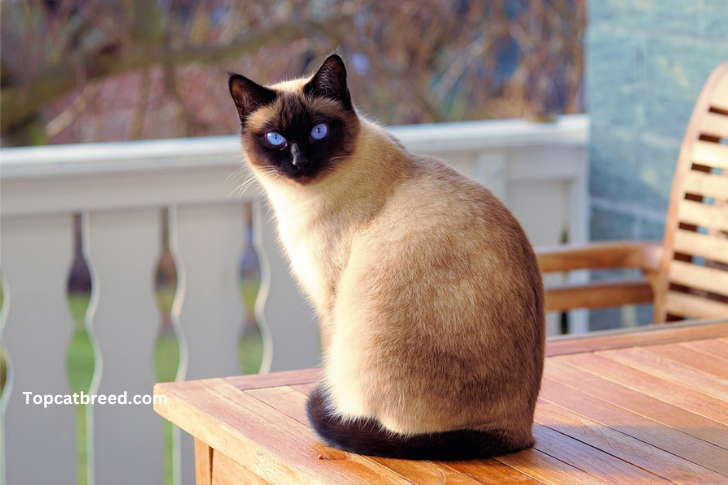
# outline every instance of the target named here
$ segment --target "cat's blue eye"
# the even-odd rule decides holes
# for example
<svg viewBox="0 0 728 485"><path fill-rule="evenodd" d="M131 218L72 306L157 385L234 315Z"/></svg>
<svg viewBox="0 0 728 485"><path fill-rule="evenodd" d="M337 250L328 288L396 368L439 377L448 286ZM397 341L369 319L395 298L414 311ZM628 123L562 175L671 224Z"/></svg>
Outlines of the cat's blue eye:
<svg viewBox="0 0 728 485"><path fill-rule="evenodd" d="M265 136L267 142L274 146L280 146L284 144L285 140L283 136L276 132L268 132Z"/></svg>
<svg viewBox="0 0 728 485"><path fill-rule="evenodd" d="M311 132L311 137L315 140L319 140L323 138L327 135L328 131L328 128L326 124L321 123L315 126L314 127Z"/></svg>

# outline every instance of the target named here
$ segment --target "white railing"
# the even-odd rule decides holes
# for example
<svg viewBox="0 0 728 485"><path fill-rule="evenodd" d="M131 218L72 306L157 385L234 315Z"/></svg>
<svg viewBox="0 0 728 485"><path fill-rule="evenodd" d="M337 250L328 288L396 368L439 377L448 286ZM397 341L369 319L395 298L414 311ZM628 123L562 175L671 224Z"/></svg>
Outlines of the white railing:
<svg viewBox="0 0 728 485"><path fill-rule="evenodd" d="M180 340L180 380L239 374L236 352L243 312L238 290L237 263L244 245L243 201L254 202L254 245L262 266L263 280L255 311L265 339L264 371L315 366L319 358L318 334L312 312L289 275L286 261L278 247L269 209L255 186L236 192L242 157L237 136L210 138L11 149L0 151L1 226L0 261L5 290L0 333L9 364L9 377L0 406L0 481L12 485L31 483L76 484L76 427L74 406L26 404L24 392L57 395L71 394L66 373L66 355L73 327L66 300L67 277L74 253L74 214L82 213L84 253L92 274L93 294L86 322L94 347L96 369L90 392L96 394L150 395L155 380L151 354L159 328L159 311L155 302L153 274L160 252L163 208L168 215L170 247L180 276L171 316ZM572 243L586 240L586 160L587 118L569 115L550 125L511 120L398 127L390 129L413 152L438 154L495 191L522 222L534 245L557 245L566 236ZM88 411L89 484L161 483L163 470L161 420L149 406L89 405ZM176 482L193 482L192 442L188 437L175 443ZM575 320L573 331L584 331L583 322ZM554 334L557 322L551 317L549 331Z"/></svg>

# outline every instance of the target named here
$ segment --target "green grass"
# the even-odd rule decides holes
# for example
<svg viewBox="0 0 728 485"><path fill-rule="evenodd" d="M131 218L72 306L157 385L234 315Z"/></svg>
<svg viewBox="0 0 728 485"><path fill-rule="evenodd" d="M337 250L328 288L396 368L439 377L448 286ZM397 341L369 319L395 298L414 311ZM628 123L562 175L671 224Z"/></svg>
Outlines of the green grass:
<svg viewBox="0 0 728 485"><path fill-rule="evenodd" d="M67 374L72 392L88 392L93 376L95 360L92 344L85 327L84 320L91 295L82 293L69 295L69 309L74 321L74 329L67 355ZM156 375L159 381L174 381L179 363L179 344L170 325L164 325L156 343L153 358ZM263 352L263 345L259 330L248 325L239 343L239 357L242 374L259 373ZM86 405L77 405L77 449L79 484L84 485L88 484L87 467L87 448ZM163 432L165 484L172 485L172 456L173 426L165 420L163 424ZM259 285L258 279L244 281L241 285L241 297L247 309L253 308ZM174 288L161 288L157 293L157 300L162 314L169 314L174 297ZM2 353L0 351L0 397L5 380L6 367ZM0 286L0 308L2 308L2 290ZM246 320L253 318L249 313Z"/></svg>
<svg viewBox="0 0 728 485"><path fill-rule="evenodd" d="M240 286L241 297L246 313L246 326L239 342L239 350L240 368L243 374L255 374L259 373L263 357L263 343L259 328L255 322L253 311L260 286L260 278L248 278L242 280Z"/></svg>
<svg viewBox="0 0 728 485"><path fill-rule="evenodd" d="M95 359L92 344L84 325L84 319L89 303L89 294L71 294L68 301L71 314L74 321L74 330L67 354L67 370L70 387L74 393L83 391L87 394L93 377ZM87 428L86 423L87 405L76 405L77 447L78 473L78 483L84 485L88 483L87 468Z"/></svg>

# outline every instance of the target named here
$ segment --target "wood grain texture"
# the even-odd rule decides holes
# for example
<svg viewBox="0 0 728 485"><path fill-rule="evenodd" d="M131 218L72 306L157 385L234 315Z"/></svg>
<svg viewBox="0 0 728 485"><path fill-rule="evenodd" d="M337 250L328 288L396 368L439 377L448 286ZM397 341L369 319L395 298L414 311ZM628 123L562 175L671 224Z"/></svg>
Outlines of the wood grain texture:
<svg viewBox="0 0 728 485"><path fill-rule="evenodd" d="M194 442L195 470L196 485L212 485L212 478L213 450L205 443L195 437Z"/></svg>
<svg viewBox="0 0 728 485"><path fill-rule="evenodd" d="M219 452L214 452L211 473L211 485L238 485L242 484L251 485L266 485L270 483L226 456ZM200 485L199 481L196 485Z"/></svg>
<svg viewBox="0 0 728 485"><path fill-rule="evenodd" d="M157 392L164 393L168 396L168 404L155 406L159 413L174 422L184 421L183 428L254 473L273 483L358 483L351 476L363 480L380 483L408 483L401 476L368 460L349 460L348 454L327 448L320 444L308 427L252 396L227 383L224 378L157 385ZM194 411L201 408L207 411L205 416Z"/></svg>
<svg viewBox="0 0 728 485"><path fill-rule="evenodd" d="M712 339L708 340L703 340L692 342L688 342L681 344L690 348L709 355L718 357L722 359L728 359L728 342L722 339Z"/></svg>
<svg viewBox="0 0 728 485"><path fill-rule="evenodd" d="M675 429L660 426L658 422L646 417L557 382L548 377L544 381L541 398L550 403L579 414L579 416L591 420L595 423L592 427L596 429L608 428L619 432L626 436L647 444L673 455L675 460L679 457L685 458L679 464L678 473L690 473L697 472L704 475L701 471L692 466L691 462L719 473L728 476L728 463L725 459L725 450ZM627 447L620 446L621 451L627 451ZM613 447L617 445L614 440L610 440ZM652 463L653 455L647 459ZM713 480L721 477L713 475ZM669 468L661 467L662 471Z"/></svg>
<svg viewBox="0 0 728 485"><path fill-rule="evenodd" d="M694 171L688 173L684 182L684 189L686 193L694 194L712 198L723 199L728 197L728 177L720 175L709 173Z"/></svg>
<svg viewBox="0 0 728 485"><path fill-rule="evenodd" d="M725 402L696 390L683 383L667 381L654 376L650 373L644 372L595 354L577 354L560 357L566 362L637 391L701 415L723 424L728 424L728 407Z"/></svg>
<svg viewBox="0 0 728 485"><path fill-rule="evenodd" d="M707 235L695 232L682 230L675 231L674 245L675 251L691 255L700 256L710 260L728 263L728 239L721 240Z"/></svg>
<svg viewBox="0 0 728 485"><path fill-rule="evenodd" d="M635 348L602 352L599 355L650 374L665 380L681 384L706 394L728 401L728 387L725 380L712 374L696 369L677 361L665 358L650 352L645 349Z"/></svg>
<svg viewBox="0 0 728 485"><path fill-rule="evenodd" d="M581 470L586 474L591 475L609 483L617 484L630 483L669 483L668 481L639 468L608 453L561 432L536 423L534 427L534 435L537 441L534 448L540 451ZM548 420L542 416L539 418Z"/></svg>
<svg viewBox="0 0 728 485"><path fill-rule="evenodd" d="M516 453L495 459L477 460L456 462L438 463L433 463L434 466L443 467L456 471L460 474L469 478L477 483L486 484L513 483L533 484L542 482L530 476L522 470L525 468L513 464L518 462L517 456L521 456L523 453ZM410 466L417 467L417 462L409 462ZM451 483L448 480L444 483Z"/></svg>
<svg viewBox="0 0 728 485"><path fill-rule="evenodd" d="M710 112L705 115L700 124L700 132L707 135L723 137L728 137L728 116L712 112Z"/></svg>
<svg viewBox="0 0 728 485"><path fill-rule="evenodd" d="M637 331L630 329L613 330L598 332L592 332L586 335L557 337L549 339L546 351L546 356L552 356L593 351L662 344L673 342L682 342L710 338L728 336L728 322L723 321L709 322L699 325L693 323L662 325L653 325L641 328Z"/></svg>
<svg viewBox="0 0 728 485"><path fill-rule="evenodd" d="M605 402L647 418L659 424L658 430L671 428L722 448L728 450L728 426L658 399L613 382L562 362L563 359L549 359L546 364L547 374L553 380L571 387Z"/></svg>
<svg viewBox="0 0 728 485"><path fill-rule="evenodd" d="M535 449L527 453L517 453L498 457L497 460L511 467L540 482L551 485L602 485L609 482L588 474L577 468L553 457L541 451ZM470 470L477 475L480 464L474 463L465 468Z"/></svg>
<svg viewBox="0 0 728 485"><path fill-rule="evenodd" d="M728 351L724 354L725 358L719 357L715 355L709 355L693 349L686 344L681 344L677 345L669 345L655 346L644 350L653 354L718 377L724 380L728 380Z"/></svg>
<svg viewBox="0 0 728 485"><path fill-rule="evenodd" d="M579 308L602 308L630 304L650 303L653 299L653 293L650 283L645 279L612 282L596 282L577 284L548 286L545 290L545 303L546 311L562 311Z"/></svg>
<svg viewBox="0 0 728 485"><path fill-rule="evenodd" d="M473 480L458 472L458 468L447 467L441 464L429 462L415 462L403 460L357 456L349 453L348 457L369 466L371 461L418 483L444 483L463 484L484 483ZM306 424L305 399L312 386L296 389L292 386L281 386L277 387L251 390L247 393L252 395L301 423ZM505 481L524 481L529 484L529 479L521 474L492 460L491 460L486 474L482 469L478 480L487 480L487 483L501 483Z"/></svg>
<svg viewBox="0 0 728 485"><path fill-rule="evenodd" d="M286 371L264 374L231 377L228 382L241 390L255 389L273 387L284 385L309 384L317 382L321 376L321 368L313 368L291 371Z"/></svg>
<svg viewBox="0 0 728 485"><path fill-rule="evenodd" d="M692 154L692 161L696 163L712 167L724 169L728 168L728 146L713 143L704 141L696 141L694 147Z"/></svg>
<svg viewBox="0 0 728 485"><path fill-rule="evenodd" d="M640 470L648 471L658 477L677 483L694 483L694 477L701 477L700 483L714 483L721 480L722 475L648 444L640 440L606 426L601 426L596 422L570 410L542 400L537 408L536 417L537 422L587 444L636 467ZM618 473L630 473L629 481L642 479L642 474L630 469ZM650 480L657 480L653 477L646 477Z"/></svg>
<svg viewBox="0 0 728 485"><path fill-rule="evenodd" d="M688 287L707 291L719 294L728 294L728 271L688 263L680 261L673 261L670 267L669 275L671 282Z"/></svg>
<svg viewBox="0 0 728 485"><path fill-rule="evenodd" d="M700 319L717 318L728 315L728 304L712 300L708 300L694 295L671 291L666 293L665 297L666 301L665 306L669 313L681 316L688 316Z"/></svg>
<svg viewBox="0 0 728 485"><path fill-rule="evenodd" d="M494 461L489 465L493 472L476 478L470 478L465 474L461 473L455 468L450 468L446 464L434 462L416 462L405 460L378 458L376 462L415 483L451 484L456 485L475 485L481 483L502 483L517 476L522 477L528 481L528 478ZM505 474L503 468L507 469Z"/></svg>
<svg viewBox="0 0 728 485"><path fill-rule="evenodd" d="M200 466L210 471L211 484L246 483L303 484L464 484L536 483L551 484L695 483L728 484L728 401L724 389L728 388L728 321L664 326L547 343L546 367L534 423L535 446L531 449L490 459L459 462L410 461L363 456L332 449L321 444L308 426L305 411L306 396L316 384L321 372L314 369L265 375L158 384L154 393L168 395L168 405L154 405L158 412L194 435L201 442Z"/></svg>
<svg viewBox="0 0 728 485"><path fill-rule="evenodd" d="M612 242L598 242L581 245L569 245L535 248L539 265L542 272L568 271L582 269L636 268L650 272L657 270L662 251L661 246L656 243L627 241L616 241Z"/></svg>

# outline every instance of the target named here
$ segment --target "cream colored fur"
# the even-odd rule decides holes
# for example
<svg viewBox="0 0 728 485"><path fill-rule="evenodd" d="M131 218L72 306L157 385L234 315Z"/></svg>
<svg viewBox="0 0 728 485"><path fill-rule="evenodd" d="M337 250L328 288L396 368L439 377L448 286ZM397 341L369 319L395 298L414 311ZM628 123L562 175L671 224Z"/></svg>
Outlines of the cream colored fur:
<svg viewBox="0 0 728 485"><path fill-rule="evenodd" d="M543 347L543 315L536 302L541 283L528 241L512 215L489 191L436 159L411 155L382 128L360 116L360 131L354 154L339 161L335 171L320 180L304 186L251 164L275 210L280 238L299 283L314 304L320 318L324 347L325 380L335 413L347 418L375 418L391 431L407 434L461 429L507 429L526 444L530 443L533 406L540 382ZM298 92L307 79L271 86L279 91ZM251 125L264 120L269 114L263 109L251 114Z"/></svg>

